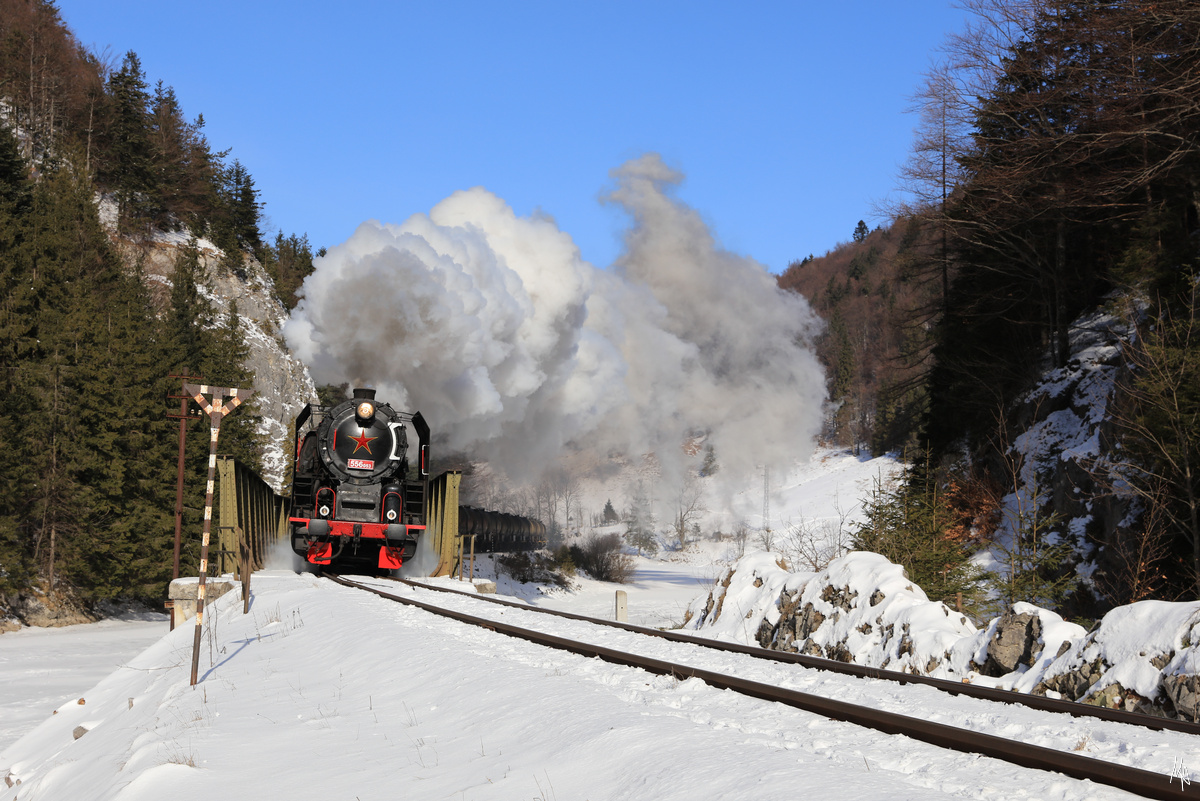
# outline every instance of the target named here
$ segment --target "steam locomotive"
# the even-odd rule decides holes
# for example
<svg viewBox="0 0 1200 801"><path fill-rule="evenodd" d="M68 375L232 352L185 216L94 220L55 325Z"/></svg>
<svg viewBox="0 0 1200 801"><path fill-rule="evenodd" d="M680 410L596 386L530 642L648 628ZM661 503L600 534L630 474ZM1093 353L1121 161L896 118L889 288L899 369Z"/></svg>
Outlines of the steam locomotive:
<svg viewBox="0 0 1200 801"><path fill-rule="evenodd" d="M390 405L376 403L374 389L356 388L352 398L331 407L306 405L296 419L295 461L290 512L292 550L313 564L393 569L414 556L419 538L426 528L426 496L429 480L429 427L420 413L410 414L395 411ZM408 461L408 429L411 425L419 440L414 466Z"/></svg>
<svg viewBox="0 0 1200 801"><path fill-rule="evenodd" d="M426 530L430 430L421 413L399 413L389 405L376 403L375 389L355 388L352 398L331 407L306 405L296 419L295 457L290 512L292 550L312 564L365 569L396 569L415 555L419 540ZM533 549L545 545L546 526L538 520L462 506L458 508L458 532L441 532L464 539L464 548L476 553ZM409 463L408 429L415 431L418 441L414 465Z"/></svg>

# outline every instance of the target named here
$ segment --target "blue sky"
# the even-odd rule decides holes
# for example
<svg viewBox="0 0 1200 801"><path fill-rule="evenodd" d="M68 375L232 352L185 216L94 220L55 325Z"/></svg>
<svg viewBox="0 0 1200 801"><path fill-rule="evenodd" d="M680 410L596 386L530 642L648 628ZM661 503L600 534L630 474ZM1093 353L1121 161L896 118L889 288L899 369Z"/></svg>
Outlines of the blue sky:
<svg viewBox="0 0 1200 801"><path fill-rule="evenodd" d="M82 43L117 60L130 48L138 53L149 80L173 85L188 117L203 113L209 140L215 150L230 148L255 178L270 225L287 233L307 233L314 246L342 243L364 219L398 222L428 209L454 191L480 185L507 200L518 213L551 215L595 266L608 266L620 251L621 212L599 200L611 183L608 171L650 150L687 176L676 196L702 213L725 248L755 258L777 273L790 261L847 240L860 217L877 225L874 207L894 190L897 168L905 159L915 118L904 111L945 34L961 29L965 14L947 0L843 2L469 2L243 2L167 3L138 0L58 0L62 16Z"/></svg>

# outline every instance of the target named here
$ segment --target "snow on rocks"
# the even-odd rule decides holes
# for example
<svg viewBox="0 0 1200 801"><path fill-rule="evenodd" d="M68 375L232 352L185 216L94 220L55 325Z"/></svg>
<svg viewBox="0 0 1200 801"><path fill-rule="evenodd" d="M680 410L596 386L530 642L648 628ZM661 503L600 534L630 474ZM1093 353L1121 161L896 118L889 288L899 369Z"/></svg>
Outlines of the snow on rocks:
<svg viewBox="0 0 1200 801"><path fill-rule="evenodd" d="M728 570L709 594L696 599L688 609L684 627L713 638L899 671L968 681L1038 695L1048 696L1200 722L1200 601L1184 603L1144 601L1112 610L1090 633L1049 610L1019 602L979 630L964 616L933 600L904 576L902 567L877 554L853 551L817 573L790 573L777 555L760 552L748 555Z"/></svg>
<svg viewBox="0 0 1200 801"><path fill-rule="evenodd" d="M941 603L930 602L922 590L904 576L902 567L875 553L854 552L831 562L825 570L809 574L790 574L767 553L750 554L731 569L708 597L693 603L686 627L723 639L901 671L928 674L949 660L950 648L976 631L967 618Z"/></svg>
<svg viewBox="0 0 1200 801"><path fill-rule="evenodd" d="M1057 613L1020 601L991 621L973 636L956 644L951 651L949 675L971 677L974 682L1025 692L1031 692L1042 672L1072 644L1087 634L1081 626L1065 621Z"/></svg>
<svg viewBox="0 0 1200 801"><path fill-rule="evenodd" d="M1200 722L1200 650L1200 602L1143 601L1114 609L1106 615L1095 630L1078 639L1046 667L1032 691L1036 694L1056 693L1063 697L1106 707L1127 709Z"/></svg>

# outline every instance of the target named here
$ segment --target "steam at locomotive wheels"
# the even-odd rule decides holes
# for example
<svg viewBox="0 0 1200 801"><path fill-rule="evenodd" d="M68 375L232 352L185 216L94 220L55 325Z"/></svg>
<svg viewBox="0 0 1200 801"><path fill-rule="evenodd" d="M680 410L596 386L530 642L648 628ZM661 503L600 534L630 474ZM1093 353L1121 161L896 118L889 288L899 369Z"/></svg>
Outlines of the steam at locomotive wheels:
<svg viewBox="0 0 1200 801"><path fill-rule="evenodd" d="M331 407L306 405L296 419L295 461L290 516L292 549L309 562L317 565L374 570L396 569L415 555L420 538L428 536L429 454L430 429L422 415L397 412L390 405L376 403L374 389L355 389L353 398ZM437 535L468 538L473 552L524 550L544 546L546 529L539 520L459 506L457 532L437 531ZM419 441L412 465L409 461L408 428L414 431Z"/></svg>
<svg viewBox="0 0 1200 801"><path fill-rule="evenodd" d="M376 404L374 389L355 389L353 398L331 407L306 405L296 419L296 457L290 513L293 550L312 564L394 569L415 554L419 539L426 529L426 496L428 488L429 428L422 415L396 412L388 404ZM415 465L409 468L407 428L410 424L419 439Z"/></svg>

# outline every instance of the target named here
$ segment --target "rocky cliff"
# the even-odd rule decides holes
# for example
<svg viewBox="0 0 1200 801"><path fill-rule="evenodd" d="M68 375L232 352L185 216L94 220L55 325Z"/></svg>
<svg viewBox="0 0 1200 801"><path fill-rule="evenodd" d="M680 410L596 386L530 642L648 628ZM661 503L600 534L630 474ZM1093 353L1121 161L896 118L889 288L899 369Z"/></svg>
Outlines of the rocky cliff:
<svg viewBox="0 0 1200 801"><path fill-rule="evenodd" d="M263 458L266 480L278 490L282 487L288 454L291 449L288 428L303 404L316 401L315 385L306 367L290 353L280 333L287 313L276 297L272 280L258 261L247 258L242 271L232 272L218 268L221 251L205 239L198 242L205 279L200 289L216 310L218 323L226 316L232 302L236 302L244 338L251 352L245 366L254 373L255 398L262 419L260 431L268 442ZM176 257L188 240L183 233L160 233L136 242L122 237L114 240L126 264L140 263L157 305L165 304L170 293Z"/></svg>

